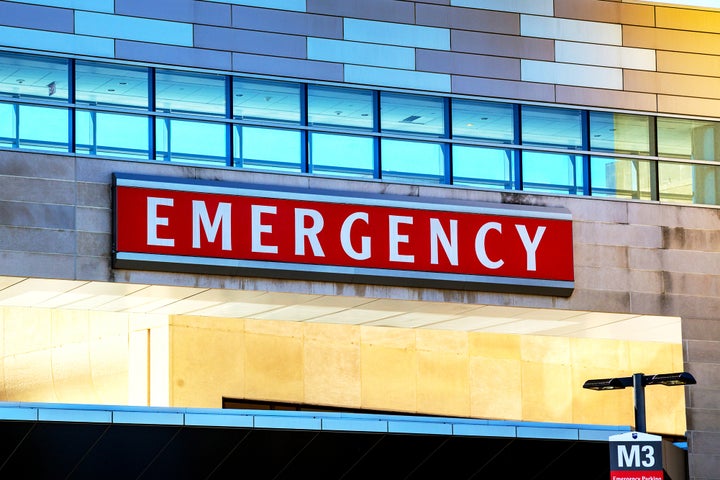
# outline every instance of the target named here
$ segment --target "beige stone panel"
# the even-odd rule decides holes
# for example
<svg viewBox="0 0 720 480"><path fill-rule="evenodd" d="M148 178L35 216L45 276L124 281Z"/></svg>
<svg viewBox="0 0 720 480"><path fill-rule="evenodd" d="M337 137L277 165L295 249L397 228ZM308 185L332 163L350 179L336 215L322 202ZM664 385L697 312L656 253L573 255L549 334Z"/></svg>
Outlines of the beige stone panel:
<svg viewBox="0 0 720 480"><path fill-rule="evenodd" d="M90 366L90 357L89 346L87 342L68 344L55 347L51 350L52 374L52 384L58 401L64 403L80 403L91 404L98 403L99 399L94 391Z"/></svg>
<svg viewBox="0 0 720 480"><path fill-rule="evenodd" d="M512 359L500 358L471 357L469 361L470 389L470 416L478 418L503 419L522 419L523 413L522 383L521 378L522 367L519 358Z"/></svg>
<svg viewBox="0 0 720 480"><path fill-rule="evenodd" d="M565 365L529 362L524 361L521 366L522 370L522 419L528 421L570 422L573 414L572 399L573 384L570 365Z"/></svg>
<svg viewBox="0 0 720 480"><path fill-rule="evenodd" d="M656 96L653 94L590 88L558 85L556 88L556 102L580 106L589 106L622 109L645 111L655 111L657 107Z"/></svg>
<svg viewBox="0 0 720 480"><path fill-rule="evenodd" d="M386 327L381 327L372 326L368 327L361 327L361 341L363 346L376 346L391 347L403 349L410 349L414 350L416 345L416 335L415 330Z"/></svg>
<svg viewBox="0 0 720 480"><path fill-rule="evenodd" d="M170 367L170 325L156 326L150 330L150 405L157 406L171 406L170 387L171 378Z"/></svg>
<svg viewBox="0 0 720 480"><path fill-rule="evenodd" d="M714 12L706 10L701 10L661 7L656 7L656 26L659 28L664 28L689 31L698 31L714 33L720 33L720 12Z"/></svg>
<svg viewBox="0 0 720 480"><path fill-rule="evenodd" d="M671 51L699 53L704 53L713 55L720 51L720 36L710 33L699 33L668 29L633 26L624 25L622 29L623 46L646 48Z"/></svg>
<svg viewBox="0 0 720 480"><path fill-rule="evenodd" d="M304 398L303 385L303 349L302 324L291 322L253 321L246 320L245 349L245 385L244 389L247 397L260 400L264 400L302 403Z"/></svg>
<svg viewBox="0 0 720 480"><path fill-rule="evenodd" d="M573 389L572 393L573 403L573 408L572 422L579 423L610 425L634 425L633 394L632 389L599 391L581 388L586 380L591 379L619 376L617 371L583 368L573 368ZM628 372L621 375L628 376Z"/></svg>
<svg viewBox="0 0 720 480"><path fill-rule="evenodd" d="M150 332L148 328L147 330L135 330L129 333L128 384L128 403L131 405L150 405Z"/></svg>
<svg viewBox="0 0 720 480"><path fill-rule="evenodd" d="M715 116L720 109L720 100L703 98L696 98L677 96L660 95L658 98L658 111L662 113L683 114L687 115L708 116Z"/></svg>
<svg viewBox="0 0 720 480"><path fill-rule="evenodd" d="M360 328L355 326L308 323L304 325L304 386L305 402L309 404L334 405L358 408L362 405L361 375L361 363Z"/></svg>
<svg viewBox="0 0 720 480"><path fill-rule="evenodd" d="M470 393L468 359L467 354L451 350L447 352L437 351L418 351L417 396L417 411L422 413L457 416L468 416L470 412Z"/></svg>
<svg viewBox="0 0 720 480"><path fill-rule="evenodd" d="M441 331L428 329L419 329L415 331L416 335L416 347L418 351L450 353L464 357L467 357L468 351L468 332Z"/></svg>
<svg viewBox="0 0 720 480"><path fill-rule="evenodd" d="M181 407L222 408L222 397L245 398L244 384L245 380L245 333L236 327L243 324L243 320L235 319L192 319L197 321L178 320L178 326L174 316L171 337L171 372L172 406Z"/></svg>
<svg viewBox="0 0 720 480"><path fill-rule="evenodd" d="M713 98L720 98L720 78L705 77L664 73L629 70L624 71L625 90L642 91L661 94L685 96L690 97ZM658 109L662 111L660 98L658 98Z"/></svg>
<svg viewBox="0 0 720 480"><path fill-rule="evenodd" d="M103 404L128 405L128 371L129 353L128 338L127 334L120 336L107 336L97 339L92 339L90 343L90 358L91 380L99 403Z"/></svg>
<svg viewBox="0 0 720 480"><path fill-rule="evenodd" d="M417 407L417 380L418 364L417 353L415 349L414 334L413 330L395 329L383 329L393 333L388 336L388 342L381 342L375 335L373 327L362 328L361 363L362 407L368 409L378 409L405 412L415 412ZM366 342L366 335L369 330L374 332L369 335L376 341L372 342Z"/></svg>
<svg viewBox="0 0 720 480"><path fill-rule="evenodd" d="M4 329L3 342L5 355L12 355L26 353L48 348L51 344L51 310L47 309L12 307L6 307L4 314Z"/></svg>
<svg viewBox="0 0 720 480"><path fill-rule="evenodd" d="M521 338L519 335L497 334L470 332L468 340L469 357L479 357L489 359L520 360L520 342Z"/></svg>
<svg viewBox="0 0 720 480"><path fill-rule="evenodd" d="M62 310L56 309L51 311L51 341L52 345L62 345L70 343L89 342L90 329L89 312L81 310Z"/></svg>
<svg viewBox="0 0 720 480"><path fill-rule="evenodd" d="M586 369L591 378L598 378L598 375L602 376L611 371L625 371L629 362L629 347L628 342L619 340L603 339L569 338L571 354L572 367Z"/></svg>
<svg viewBox="0 0 720 480"><path fill-rule="evenodd" d="M656 51L657 66L657 70L661 72L717 77L720 76L720 56L666 51Z"/></svg>
<svg viewBox="0 0 720 480"><path fill-rule="evenodd" d="M8 401L36 402L59 402L53 385L52 370L52 353L50 349L36 351L4 357L4 365L5 381Z"/></svg>
<svg viewBox="0 0 720 480"><path fill-rule="evenodd" d="M521 361L526 362L547 364L568 365L570 362L570 339L566 337L540 336L525 335L521 337L520 343L521 351Z"/></svg>
<svg viewBox="0 0 720 480"><path fill-rule="evenodd" d="M605 1L591 0L555 0L554 7L554 15L558 17L601 22L651 26L654 26L654 16L653 7L649 5L640 5L621 3L609 3Z"/></svg>

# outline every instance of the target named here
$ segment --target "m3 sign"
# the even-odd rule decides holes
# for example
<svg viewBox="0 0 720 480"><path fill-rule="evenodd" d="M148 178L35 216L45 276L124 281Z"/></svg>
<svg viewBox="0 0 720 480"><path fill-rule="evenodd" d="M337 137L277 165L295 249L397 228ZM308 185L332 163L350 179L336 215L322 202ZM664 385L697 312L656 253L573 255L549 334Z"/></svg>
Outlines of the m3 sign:
<svg viewBox="0 0 720 480"><path fill-rule="evenodd" d="M636 432L630 432L609 437L610 451L610 480L664 480L662 454L662 445L660 436Z"/></svg>
<svg viewBox="0 0 720 480"><path fill-rule="evenodd" d="M574 286L571 218L567 210L442 201L385 195L353 195L345 192L275 188L216 182L115 174L114 179L114 267L284 278L443 288L522 292L569 296Z"/></svg>

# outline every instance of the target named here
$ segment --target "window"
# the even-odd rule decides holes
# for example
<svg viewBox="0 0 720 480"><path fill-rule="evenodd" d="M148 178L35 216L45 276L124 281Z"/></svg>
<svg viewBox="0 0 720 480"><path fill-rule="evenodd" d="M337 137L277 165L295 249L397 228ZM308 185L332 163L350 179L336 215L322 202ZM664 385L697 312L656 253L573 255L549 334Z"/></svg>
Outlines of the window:
<svg viewBox="0 0 720 480"><path fill-rule="evenodd" d="M80 104L118 106L145 109L149 109L149 88L148 69L144 68L82 61L77 61L75 66L76 82L76 102Z"/></svg>
<svg viewBox="0 0 720 480"><path fill-rule="evenodd" d="M440 137L445 135L445 121L444 102L443 98L407 94L391 93L382 92L380 109L381 123L381 131L386 132L401 132L428 135Z"/></svg>
<svg viewBox="0 0 720 480"><path fill-rule="evenodd" d="M301 84L240 78L234 78L233 83L233 117L236 119L272 121L295 124L301 124L301 96L302 88Z"/></svg>
<svg viewBox="0 0 720 480"><path fill-rule="evenodd" d="M444 183L446 170L447 150L446 145L439 143L406 141L387 139L381 139L382 178L387 180L416 182L421 183Z"/></svg>
<svg viewBox="0 0 720 480"><path fill-rule="evenodd" d="M156 159L177 162L220 166L227 165L229 155L227 151L227 126L221 123L200 122L163 118L156 118Z"/></svg>
<svg viewBox="0 0 720 480"><path fill-rule="evenodd" d="M86 154L136 159L150 159L149 148L150 120L148 116L140 116L102 112L77 110L76 115L76 152Z"/></svg>
<svg viewBox="0 0 720 480"><path fill-rule="evenodd" d="M60 102L67 103L69 96L69 73L68 60L48 57L0 52L0 97L6 97L20 99L35 99L53 103Z"/></svg>
<svg viewBox="0 0 720 480"><path fill-rule="evenodd" d="M606 112L590 112L590 145L592 150L640 155L650 155L650 120L648 116Z"/></svg>
<svg viewBox="0 0 720 480"><path fill-rule="evenodd" d="M652 161L622 158L600 157L591 157L591 192L593 196L601 196L636 199L652 200L652 177L651 170L653 166Z"/></svg>
<svg viewBox="0 0 720 480"><path fill-rule="evenodd" d="M156 98L156 111L179 113L204 114L222 116L226 116L226 97L225 76L163 70L157 70L155 82Z"/></svg>
<svg viewBox="0 0 720 480"><path fill-rule="evenodd" d="M478 101L454 99L452 103L452 133L454 138L464 138L475 139L490 142L507 143L505 144L515 143L514 124L514 105Z"/></svg>
<svg viewBox="0 0 720 480"><path fill-rule="evenodd" d="M372 91L333 87L309 85L308 90L308 125L317 126L334 126L366 130L374 130L374 95Z"/></svg>
<svg viewBox="0 0 720 480"><path fill-rule="evenodd" d="M516 151L508 149L477 147L458 145L454 145L452 149L453 153L453 185L465 185L480 188L505 189L517 189L516 159L517 155Z"/></svg>
<svg viewBox="0 0 720 480"><path fill-rule="evenodd" d="M369 178L374 177L375 139L371 137L317 133L310 133L310 168L312 173Z"/></svg>
<svg viewBox="0 0 720 480"><path fill-rule="evenodd" d="M688 159L716 161L720 160L720 122L673 118L657 118L657 132L658 156Z"/></svg>
<svg viewBox="0 0 720 480"><path fill-rule="evenodd" d="M582 112L578 110L533 106L522 106L522 144L535 146L576 149L582 149L583 145Z"/></svg>
<svg viewBox="0 0 720 480"><path fill-rule="evenodd" d="M522 155L522 167L523 189L528 191L549 193L579 195L583 194L583 157L579 155L524 151Z"/></svg>
<svg viewBox="0 0 720 480"><path fill-rule="evenodd" d="M234 158L234 163L236 167L255 168L276 171L301 172L303 167L302 150L302 136L300 131L271 128L266 128L243 126L237 125L234 130L235 134L234 143L235 147Z"/></svg>

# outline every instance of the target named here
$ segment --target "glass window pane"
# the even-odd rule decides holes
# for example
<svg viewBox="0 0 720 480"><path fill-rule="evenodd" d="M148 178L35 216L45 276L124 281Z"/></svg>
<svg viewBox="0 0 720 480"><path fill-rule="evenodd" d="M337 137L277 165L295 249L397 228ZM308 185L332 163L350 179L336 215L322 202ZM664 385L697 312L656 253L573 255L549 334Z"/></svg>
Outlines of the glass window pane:
<svg viewBox="0 0 720 480"><path fill-rule="evenodd" d="M661 201L715 205L720 205L720 169L712 165L695 165L683 163L659 162L658 168L659 184L660 191L659 196Z"/></svg>
<svg viewBox="0 0 720 480"><path fill-rule="evenodd" d="M226 99L225 76L217 75L161 70L156 71L156 111L207 114L225 116L226 112Z"/></svg>
<svg viewBox="0 0 720 480"><path fill-rule="evenodd" d="M266 120L297 124L301 123L301 85L292 83L238 78L233 79L233 117L237 119L260 120Z"/></svg>
<svg viewBox="0 0 720 480"><path fill-rule="evenodd" d="M381 92L381 130L388 132L404 132L437 136L445 136L444 100L439 97L422 96L418 95Z"/></svg>
<svg viewBox="0 0 720 480"><path fill-rule="evenodd" d="M8 104L0 103L0 147L11 148L17 148L17 110L18 106L13 104Z"/></svg>
<svg viewBox="0 0 720 480"><path fill-rule="evenodd" d="M650 155L650 120L648 116L605 112L598 112L592 111L590 115L590 142L592 150L642 155Z"/></svg>
<svg viewBox="0 0 720 480"><path fill-rule="evenodd" d="M76 111L76 152L95 155L128 158L149 159L149 131L150 119L145 116L135 116L100 112L82 111Z"/></svg>
<svg viewBox="0 0 720 480"><path fill-rule="evenodd" d="M395 180L428 183L443 183L445 178L446 150L445 145L436 143L403 141L384 139L381 142L382 168L382 178L388 180Z"/></svg>
<svg viewBox="0 0 720 480"><path fill-rule="evenodd" d="M370 137L352 136L312 133L310 137L311 172L316 173L370 178L374 177L374 139Z"/></svg>
<svg viewBox="0 0 720 480"><path fill-rule="evenodd" d="M157 118L156 123L156 158L170 160L174 162L197 163L204 164L227 165L227 128L224 124Z"/></svg>
<svg viewBox="0 0 720 480"><path fill-rule="evenodd" d="M338 126L373 130L373 93L370 91L345 88L308 85L308 125L321 125Z"/></svg>
<svg viewBox="0 0 720 480"><path fill-rule="evenodd" d="M471 138L491 142L514 143L514 110L513 105L489 102L453 99L452 104L452 130L454 138Z"/></svg>
<svg viewBox="0 0 720 480"><path fill-rule="evenodd" d="M453 145L453 184L479 187L484 188L507 189L514 189L515 179L515 150Z"/></svg>
<svg viewBox="0 0 720 480"><path fill-rule="evenodd" d="M67 109L61 108L52 108L24 105L20 105L18 114L19 120L19 148L66 152L69 151L69 113Z"/></svg>
<svg viewBox="0 0 720 480"><path fill-rule="evenodd" d="M42 99L46 101L53 101L68 102L68 63L66 59L2 52L0 56L0 96L4 96L16 98L25 98Z"/></svg>
<svg viewBox="0 0 720 480"><path fill-rule="evenodd" d="M603 157L591 157L591 168L592 196L601 196L651 200L651 172L652 162L643 160Z"/></svg>
<svg viewBox="0 0 720 480"><path fill-rule="evenodd" d="M579 155L558 154L539 152L524 151L522 155L523 183L523 190L539 192L567 194L583 194L583 157Z"/></svg>
<svg viewBox="0 0 720 480"><path fill-rule="evenodd" d="M659 156L699 160L720 161L720 122L715 122L699 120L668 118L657 118L657 132L658 152Z"/></svg>
<svg viewBox="0 0 720 480"><path fill-rule="evenodd" d="M147 109L149 105L148 96L148 68L124 66L94 62L76 61L76 102L93 105L106 105L132 107Z"/></svg>
<svg viewBox="0 0 720 480"><path fill-rule="evenodd" d="M582 112L578 110L533 106L522 106L521 111L522 119L522 144L528 145L582 149Z"/></svg>
<svg viewBox="0 0 720 480"><path fill-rule="evenodd" d="M239 167L296 172L302 172L302 139L301 132L290 130L239 126L234 129L235 135L235 148L234 157L235 165Z"/></svg>

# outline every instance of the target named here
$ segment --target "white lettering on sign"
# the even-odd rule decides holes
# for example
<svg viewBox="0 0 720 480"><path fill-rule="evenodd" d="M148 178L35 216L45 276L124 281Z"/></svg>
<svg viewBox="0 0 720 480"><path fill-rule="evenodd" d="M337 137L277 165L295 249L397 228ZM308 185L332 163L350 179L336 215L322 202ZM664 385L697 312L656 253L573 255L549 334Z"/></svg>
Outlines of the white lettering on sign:
<svg viewBox="0 0 720 480"><path fill-rule="evenodd" d="M478 260L487 268L492 269L499 269L505 262L501 259L495 261L491 260L488 256L485 248L487 235L490 230L494 230L502 234L502 227L500 223L496 222L487 222L481 226L477 233L475 243L475 249Z"/></svg>
<svg viewBox="0 0 720 480"><path fill-rule="evenodd" d="M443 229L439 219L430 218L431 256L431 264L435 265L439 263L438 255L439 257L438 242L441 244L446 255L451 264L457 266L458 262L457 226L457 220L450 220L450 239L447 234Z"/></svg>
<svg viewBox="0 0 720 480"><path fill-rule="evenodd" d="M229 251L232 249L231 235L231 204L223 202L219 203L213 220L211 222L205 201L192 200L192 223L193 227L192 236L192 242L193 248L201 248L201 237L200 233L201 227L206 233L207 240L211 243L215 242L216 236L222 225L221 243L222 245L222 250Z"/></svg>
<svg viewBox="0 0 720 480"><path fill-rule="evenodd" d="M351 229L356 221L361 220L368 225L369 221L369 215L365 212L355 212L347 217L342 224L340 235L341 245L345 253L351 258L355 260L366 260L370 258L371 254L371 238L367 236L361 236L361 250L358 251L353 248L351 241Z"/></svg>
<svg viewBox="0 0 720 480"><path fill-rule="evenodd" d="M261 235L264 233L272 233L272 225L262 223L262 214L277 214L277 206L251 205L251 230L252 238L251 242L252 248L251 247L252 252L263 253L278 253L278 247L275 245L266 245L262 243Z"/></svg>
<svg viewBox="0 0 720 480"><path fill-rule="evenodd" d="M159 238L157 230L159 226L169 226L169 221L168 217L160 217L158 213L158 206L165 206L172 207L174 203L173 199L171 198L147 197L147 245L152 246L174 247L174 239L168 238Z"/></svg>
<svg viewBox="0 0 720 480"><path fill-rule="evenodd" d="M655 450L653 446L649 445L631 445L629 453L627 449L627 445L618 445L618 465L620 468L627 467L638 467L642 466L647 468L655 466Z"/></svg>
<svg viewBox="0 0 720 480"><path fill-rule="evenodd" d="M389 220L390 229L389 233L390 249L390 261L412 263L415 259L414 255L401 255L399 252L399 243L409 243L409 235L399 233L399 225L404 224L409 225L413 225L413 217L390 215Z"/></svg>
<svg viewBox="0 0 720 480"><path fill-rule="evenodd" d="M317 237L319 233L323 228L324 224L324 220L322 215L319 211L310 209L296 208L295 211L295 255L305 255L305 239L309 241L314 256L319 257L324 257L325 255ZM313 221L309 227L305 227L305 218L309 218Z"/></svg>
<svg viewBox="0 0 720 480"><path fill-rule="evenodd" d="M536 271L537 268L536 263L536 252L543 235L546 227L540 225L537 229L534 238L530 240L526 225L516 225L516 229L518 232L526 252L527 264L527 271Z"/></svg>

